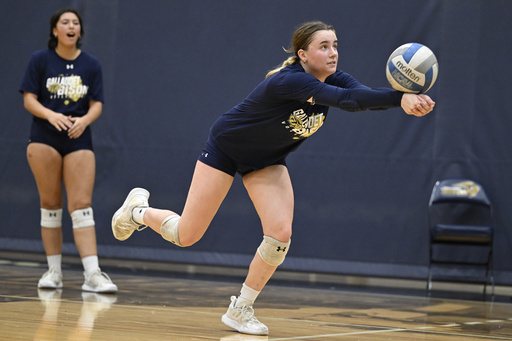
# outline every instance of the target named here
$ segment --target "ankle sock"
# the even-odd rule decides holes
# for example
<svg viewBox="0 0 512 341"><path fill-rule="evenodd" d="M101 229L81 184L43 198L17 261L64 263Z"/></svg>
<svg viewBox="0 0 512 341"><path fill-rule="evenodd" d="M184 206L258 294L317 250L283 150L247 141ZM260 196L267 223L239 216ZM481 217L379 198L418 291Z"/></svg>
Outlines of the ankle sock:
<svg viewBox="0 0 512 341"><path fill-rule="evenodd" d="M260 292L251 288L244 283L240 292L240 294L237 300L236 306L245 305L250 304L248 305L253 305L254 302L258 296Z"/></svg>
<svg viewBox="0 0 512 341"><path fill-rule="evenodd" d="M55 255L47 256L47 261L49 269L50 268L54 268L60 270L61 270L62 256L61 254L59 254Z"/></svg>
<svg viewBox="0 0 512 341"><path fill-rule="evenodd" d="M144 220L144 216L146 212L147 208L148 207L142 207L144 208L138 207L136 207L132 212L132 220L139 224L145 225Z"/></svg>
<svg viewBox="0 0 512 341"><path fill-rule="evenodd" d="M84 271L88 274L99 268L99 263L98 256L96 255L91 255L93 256L89 256L82 258L82 262L84 269Z"/></svg>

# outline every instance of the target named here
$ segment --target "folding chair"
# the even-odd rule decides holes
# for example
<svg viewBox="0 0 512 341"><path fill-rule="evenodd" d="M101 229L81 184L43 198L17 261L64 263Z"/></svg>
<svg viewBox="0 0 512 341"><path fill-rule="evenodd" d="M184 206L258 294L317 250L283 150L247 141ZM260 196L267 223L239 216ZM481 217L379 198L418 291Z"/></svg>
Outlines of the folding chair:
<svg viewBox="0 0 512 341"><path fill-rule="evenodd" d="M432 281L436 279L448 281L484 283L484 293L489 282L494 290L494 281L492 263L494 229L492 223L492 207L490 201L481 185L471 179L447 179L437 181L432 190L429 206L430 252L427 289L431 291Z"/></svg>

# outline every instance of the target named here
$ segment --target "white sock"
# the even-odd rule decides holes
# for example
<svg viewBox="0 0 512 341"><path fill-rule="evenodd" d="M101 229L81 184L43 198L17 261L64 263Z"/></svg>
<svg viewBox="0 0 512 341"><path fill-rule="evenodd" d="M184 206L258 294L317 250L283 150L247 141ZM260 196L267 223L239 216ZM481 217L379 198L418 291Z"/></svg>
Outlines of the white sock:
<svg viewBox="0 0 512 341"><path fill-rule="evenodd" d="M253 305L254 302L258 296L260 292L253 289L249 287L244 283L243 285L236 303L236 306L245 305L250 304L248 305Z"/></svg>
<svg viewBox="0 0 512 341"><path fill-rule="evenodd" d="M132 218L136 223L145 225L144 224L144 216L148 208L146 207L136 207L132 212Z"/></svg>
<svg viewBox="0 0 512 341"><path fill-rule="evenodd" d="M60 270L61 270L62 256L61 254L59 254L55 255L47 256L47 261L49 269L50 268L54 268Z"/></svg>
<svg viewBox="0 0 512 341"><path fill-rule="evenodd" d="M88 256L81 259L85 272L88 274L94 271L95 270L99 269L99 263L98 256L96 255L91 255L93 256Z"/></svg>

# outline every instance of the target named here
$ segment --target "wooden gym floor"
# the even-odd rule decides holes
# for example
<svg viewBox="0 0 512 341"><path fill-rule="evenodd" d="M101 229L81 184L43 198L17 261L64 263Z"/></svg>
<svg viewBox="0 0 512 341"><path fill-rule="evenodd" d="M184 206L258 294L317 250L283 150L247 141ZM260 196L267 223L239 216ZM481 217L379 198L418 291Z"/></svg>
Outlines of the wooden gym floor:
<svg viewBox="0 0 512 341"><path fill-rule="evenodd" d="M230 303L229 296L238 294L241 284L240 279L198 277L161 272L121 271L119 267L103 268L120 288L116 295L84 293L80 290L83 278L80 266L67 264L63 267L64 289L54 291L41 291L36 288L38 279L47 268L43 263L0 259L0 340L177 340L326 340L441 340L512 340L512 301L509 297L493 298L435 297L424 292L390 291L346 287L336 288L270 282L258 299L255 306L256 316L270 328L269 337L244 335L230 329L219 321Z"/></svg>

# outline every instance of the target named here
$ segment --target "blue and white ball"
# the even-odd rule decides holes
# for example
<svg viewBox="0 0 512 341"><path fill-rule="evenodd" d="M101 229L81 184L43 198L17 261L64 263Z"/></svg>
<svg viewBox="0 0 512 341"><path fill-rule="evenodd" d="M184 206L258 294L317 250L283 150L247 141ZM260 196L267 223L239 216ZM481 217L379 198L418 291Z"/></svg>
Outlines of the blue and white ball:
<svg viewBox="0 0 512 341"><path fill-rule="evenodd" d="M387 62L386 71L387 78L391 86L396 90L409 93L425 93L433 86L436 81L438 73L438 64L437 59L433 52L427 47L418 43L407 43L397 48L390 56Z"/></svg>

